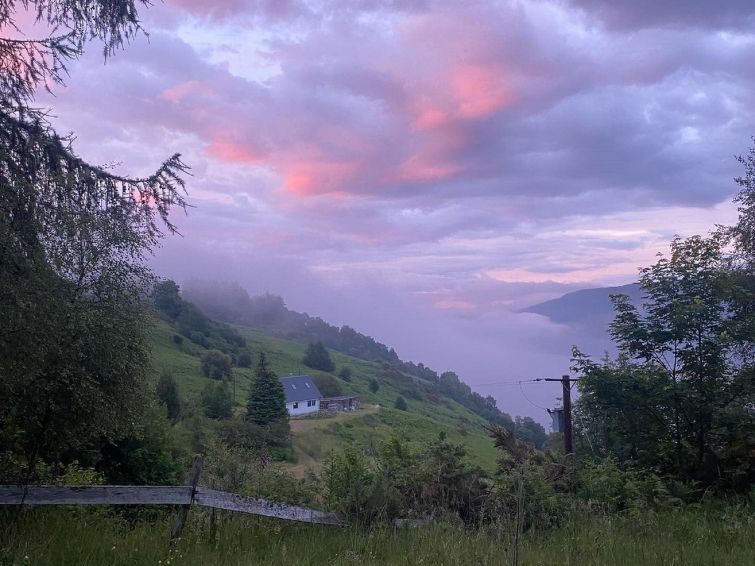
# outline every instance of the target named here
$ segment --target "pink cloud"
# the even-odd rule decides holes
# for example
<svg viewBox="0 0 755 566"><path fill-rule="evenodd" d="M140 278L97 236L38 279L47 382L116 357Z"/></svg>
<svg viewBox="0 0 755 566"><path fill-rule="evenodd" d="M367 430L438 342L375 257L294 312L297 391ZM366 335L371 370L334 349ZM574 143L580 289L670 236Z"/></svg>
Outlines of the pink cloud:
<svg viewBox="0 0 755 566"><path fill-rule="evenodd" d="M460 165L439 160L433 160L425 156L418 155L411 158L399 166L391 178L395 181L422 182L445 180L461 173L463 169Z"/></svg>
<svg viewBox="0 0 755 566"><path fill-rule="evenodd" d="M205 83L195 80L189 80L166 89L161 93L161 97L173 103L180 103L188 96L193 95L208 96L212 94L212 89Z"/></svg>
<svg viewBox="0 0 755 566"><path fill-rule="evenodd" d="M329 161L319 160L304 161L296 162L285 168L284 179L284 189L298 196L309 196L314 194L340 192L353 180L360 167L361 163L354 161Z"/></svg>
<svg viewBox="0 0 755 566"><path fill-rule="evenodd" d="M474 65L465 65L453 71L452 76L452 83L458 106L458 112L461 117L474 119L489 116L512 101L509 89L505 85L503 72L499 69L492 66Z"/></svg>
<svg viewBox="0 0 755 566"><path fill-rule="evenodd" d="M206 149L208 155L218 160L230 163L258 163L264 159L264 153L258 151L247 145L228 141L215 140L210 143Z"/></svg>

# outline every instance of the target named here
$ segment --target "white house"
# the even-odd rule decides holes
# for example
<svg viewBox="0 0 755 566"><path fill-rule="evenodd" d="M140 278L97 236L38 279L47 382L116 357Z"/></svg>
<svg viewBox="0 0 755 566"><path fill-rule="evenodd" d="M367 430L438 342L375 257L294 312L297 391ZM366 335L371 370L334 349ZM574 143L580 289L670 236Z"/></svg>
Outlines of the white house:
<svg viewBox="0 0 755 566"><path fill-rule="evenodd" d="M316 412L320 410L320 401L323 397L309 375L301 375L299 376L288 376L279 378L284 388L287 409L290 416L297 416Z"/></svg>

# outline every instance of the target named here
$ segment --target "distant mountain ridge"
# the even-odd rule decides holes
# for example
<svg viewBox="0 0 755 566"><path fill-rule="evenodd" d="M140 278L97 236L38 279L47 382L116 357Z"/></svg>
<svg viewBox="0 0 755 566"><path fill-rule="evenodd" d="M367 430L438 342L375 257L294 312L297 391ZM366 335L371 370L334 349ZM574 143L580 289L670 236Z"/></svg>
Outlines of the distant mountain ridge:
<svg viewBox="0 0 755 566"><path fill-rule="evenodd" d="M602 328L606 328L614 318L614 309L609 295L616 294L627 294L633 303L639 306L642 300L642 290L639 283L632 283L622 286L584 289L568 293L558 298L536 304L523 309L519 312L535 313L546 317L555 323L576 326L598 325Z"/></svg>

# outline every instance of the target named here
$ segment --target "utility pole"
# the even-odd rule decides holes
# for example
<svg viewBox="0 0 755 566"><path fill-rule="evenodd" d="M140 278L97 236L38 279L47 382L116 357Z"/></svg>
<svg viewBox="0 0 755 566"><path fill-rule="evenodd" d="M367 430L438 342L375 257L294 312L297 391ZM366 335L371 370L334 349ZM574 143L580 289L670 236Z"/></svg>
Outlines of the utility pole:
<svg viewBox="0 0 755 566"><path fill-rule="evenodd" d="M570 390L571 392L571 385L568 375L563 375L562 378L563 400L564 416L564 446L565 454L568 455L573 453L572 433L572 422L571 399Z"/></svg>
<svg viewBox="0 0 755 566"><path fill-rule="evenodd" d="M562 385L563 395L564 432L564 450L566 455L573 454L572 427L571 389L571 382L578 381L580 378L571 378L567 375L563 375L560 379L552 378L541 378L545 381L550 381L555 382L560 381Z"/></svg>

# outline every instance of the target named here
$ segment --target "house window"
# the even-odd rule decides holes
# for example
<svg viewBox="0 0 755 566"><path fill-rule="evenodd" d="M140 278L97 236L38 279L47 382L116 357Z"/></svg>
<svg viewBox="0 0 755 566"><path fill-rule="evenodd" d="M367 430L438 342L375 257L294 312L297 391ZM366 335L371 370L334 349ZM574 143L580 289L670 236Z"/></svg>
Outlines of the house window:
<svg viewBox="0 0 755 566"><path fill-rule="evenodd" d="M299 403L298 402L294 402L293 404L293 408L296 409L299 407Z"/></svg>
<svg viewBox="0 0 755 566"><path fill-rule="evenodd" d="M316 400L308 400L308 407L316 406Z"/></svg>

